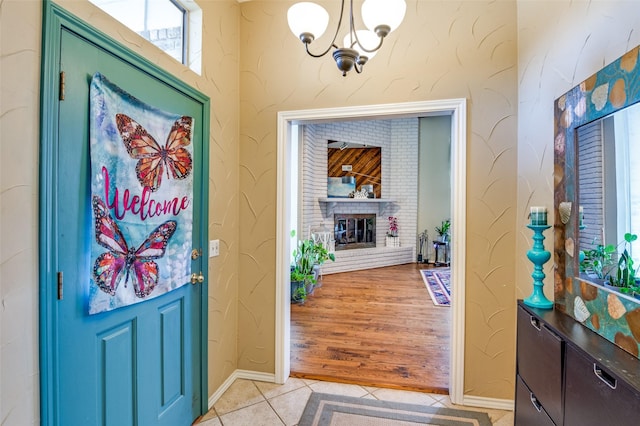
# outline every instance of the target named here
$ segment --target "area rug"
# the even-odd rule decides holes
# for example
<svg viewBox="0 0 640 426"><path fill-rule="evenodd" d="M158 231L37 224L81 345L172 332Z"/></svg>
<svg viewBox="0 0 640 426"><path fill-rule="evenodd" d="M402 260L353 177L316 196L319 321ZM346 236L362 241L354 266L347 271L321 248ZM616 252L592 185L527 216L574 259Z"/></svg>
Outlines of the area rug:
<svg viewBox="0 0 640 426"><path fill-rule="evenodd" d="M486 413L471 411L378 400L320 393L313 392L306 405L298 426L393 426L428 425L459 426L491 426L490 418Z"/></svg>
<svg viewBox="0 0 640 426"><path fill-rule="evenodd" d="M437 269L428 269L420 270L423 280L434 304L438 306L450 306L451 300L450 277L450 268L439 268Z"/></svg>

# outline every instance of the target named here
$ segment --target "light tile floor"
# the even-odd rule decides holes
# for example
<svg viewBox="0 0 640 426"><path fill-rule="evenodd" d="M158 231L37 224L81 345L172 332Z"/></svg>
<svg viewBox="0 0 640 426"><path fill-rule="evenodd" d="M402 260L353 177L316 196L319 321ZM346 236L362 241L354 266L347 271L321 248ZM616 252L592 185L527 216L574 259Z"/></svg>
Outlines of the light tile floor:
<svg viewBox="0 0 640 426"><path fill-rule="evenodd" d="M487 412L495 426L513 426L513 412L462 406L452 404L448 396L444 395L389 389L303 379L289 378L284 385L240 379L236 380L215 404L213 408L195 424L201 426L278 426L283 425L296 426L312 391L366 398L393 401Z"/></svg>

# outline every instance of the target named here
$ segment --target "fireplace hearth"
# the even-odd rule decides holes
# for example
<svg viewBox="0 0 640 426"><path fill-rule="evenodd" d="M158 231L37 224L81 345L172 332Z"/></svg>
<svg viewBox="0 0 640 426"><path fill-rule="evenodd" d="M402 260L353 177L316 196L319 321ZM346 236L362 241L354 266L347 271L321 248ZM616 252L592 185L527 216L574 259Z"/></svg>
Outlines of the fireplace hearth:
<svg viewBox="0 0 640 426"><path fill-rule="evenodd" d="M346 214L342 213L334 215L334 228L335 250L342 250L368 248L372 248L376 247L376 214Z"/></svg>

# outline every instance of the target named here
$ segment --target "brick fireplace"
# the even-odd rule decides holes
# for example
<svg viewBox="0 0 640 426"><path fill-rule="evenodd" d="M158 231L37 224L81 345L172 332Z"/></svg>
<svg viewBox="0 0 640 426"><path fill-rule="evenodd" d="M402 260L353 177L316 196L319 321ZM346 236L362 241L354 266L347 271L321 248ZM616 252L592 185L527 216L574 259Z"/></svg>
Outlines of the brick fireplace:
<svg viewBox="0 0 640 426"><path fill-rule="evenodd" d="M374 216L375 224L369 223L366 228L370 241L361 241L340 247L340 235L334 235L336 261L323 264L323 273L337 273L414 262L416 255L417 217L418 131L418 118L341 122L305 125L303 134L301 180L302 184L301 199L301 230L306 234L322 231L335 232L336 217L347 215L358 217L362 215ZM335 199L328 198L327 178L328 174L328 140L344 141L381 148L381 179L379 200ZM385 240L389 216L398 217L400 247L386 247ZM366 181L356 178L357 190ZM363 222L359 222L358 232L363 230Z"/></svg>

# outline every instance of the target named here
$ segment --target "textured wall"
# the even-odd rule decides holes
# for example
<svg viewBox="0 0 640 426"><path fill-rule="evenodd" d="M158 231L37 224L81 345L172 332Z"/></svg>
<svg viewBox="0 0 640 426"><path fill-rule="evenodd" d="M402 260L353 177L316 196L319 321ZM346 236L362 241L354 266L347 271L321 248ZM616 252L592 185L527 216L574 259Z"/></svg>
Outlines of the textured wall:
<svg viewBox="0 0 640 426"><path fill-rule="evenodd" d="M343 79L331 57L316 59L305 56L303 44L287 30L286 10L295 1L252 1L241 4L240 70L241 104L240 169L240 234L239 345L239 368L274 372L274 332L276 187L276 115L277 111L456 98L467 98L469 103L468 121L467 210L467 251L466 367L465 392L473 395L512 399L514 368L515 266L516 154L516 1L468 1L464 2L409 0L407 14L401 27L390 35L383 48L361 74L353 73ZM335 16L338 2L321 1ZM320 51L329 40L324 36L314 42Z"/></svg>
<svg viewBox="0 0 640 426"><path fill-rule="evenodd" d="M0 3L1 63L0 162L0 421L4 426L39 424L38 259L38 197L39 95L42 5L41 1L5 0ZM221 256L209 261L209 391L214 392L237 366L236 340L237 323L238 181L238 150L239 118L238 63L239 7L235 0L202 2L204 27L203 74L198 76L134 34L125 29L86 1L64 0L57 2L73 13L203 92L211 97L210 174L210 214L208 228L210 237L221 239Z"/></svg>
<svg viewBox="0 0 640 426"><path fill-rule="evenodd" d="M532 265L524 255L532 243L530 231L526 228L529 205L547 205L552 212L553 200L553 104L556 99L597 71L640 43L640 4L636 1L563 1L542 2L518 1L518 68L519 80L518 162L517 260L516 298L526 298L532 291ZM548 298L553 299L553 261L545 265L545 293ZM545 248L550 251L553 246L553 235L546 230Z"/></svg>
<svg viewBox="0 0 640 426"><path fill-rule="evenodd" d="M37 2L3 1L0 5L0 190L0 425L30 425L39 423L38 290L38 201L38 143L41 3Z"/></svg>

